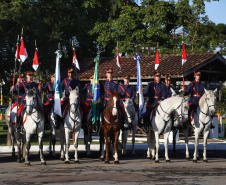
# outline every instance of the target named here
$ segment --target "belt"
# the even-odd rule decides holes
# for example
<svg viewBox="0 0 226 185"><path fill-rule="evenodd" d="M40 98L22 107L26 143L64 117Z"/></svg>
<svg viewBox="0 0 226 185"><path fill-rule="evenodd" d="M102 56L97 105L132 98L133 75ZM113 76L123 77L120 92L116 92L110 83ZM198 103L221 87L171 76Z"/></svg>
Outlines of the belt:
<svg viewBox="0 0 226 185"><path fill-rule="evenodd" d="M104 97L105 100L109 100L109 98Z"/></svg>
<svg viewBox="0 0 226 185"><path fill-rule="evenodd" d="M162 97L157 96L154 96L150 98L158 99Z"/></svg>
<svg viewBox="0 0 226 185"><path fill-rule="evenodd" d="M54 100L52 98L48 98L48 100Z"/></svg>
<svg viewBox="0 0 226 185"><path fill-rule="evenodd" d="M197 94L192 95L195 97L201 97L201 95Z"/></svg>
<svg viewBox="0 0 226 185"><path fill-rule="evenodd" d="M87 101L92 101L94 99L90 99L86 98Z"/></svg>
<svg viewBox="0 0 226 185"><path fill-rule="evenodd" d="M22 98L22 96L19 96L19 98Z"/></svg>

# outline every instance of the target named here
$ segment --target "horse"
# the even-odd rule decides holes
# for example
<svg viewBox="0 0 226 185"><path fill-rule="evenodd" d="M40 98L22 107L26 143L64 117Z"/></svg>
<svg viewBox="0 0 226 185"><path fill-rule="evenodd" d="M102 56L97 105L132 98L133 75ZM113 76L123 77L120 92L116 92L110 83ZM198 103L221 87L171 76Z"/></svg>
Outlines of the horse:
<svg viewBox="0 0 226 185"><path fill-rule="evenodd" d="M34 89L27 90L29 89L25 88L26 96L26 106L25 104L26 109L25 113L23 116L23 120L24 128L23 133L26 137L26 148L25 165L30 165L29 156L31 137L33 134L37 133L38 137L39 147L40 156L41 164L46 165L46 161L44 160L43 151L43 143L42 141L44 133L44 124L45 120L44 115L44 109L39 96L35 87L32 88Z"/></svg>
<svg viewBox="0 0 226 185"><path fill-rule="evenodd" d="M83 128L84 132L84 142L86 146L86 155L89 156L91 155L90 149L90 145L92 141L92 126L93 128L92 119L92 108L91 110L90 108L89 113L87 116L87 122L88 123L84 124Z"/></svg>
<svg viewBox="0 0 226 185"><path fill-rule="evenodd" d="M132 154L135 155L134 145L135 143L135 135L137 131L138 119L138 115L136 111L135 110L134 104L130 99L126 99L123 103L125 110L125 124L129 125L132 131ZM126 154L126 146L128 134L128 130L127 129L123 129L122 132L122 154Z"/></svg>
<svg viewBox="0 0 226 185"><path fill-rule="evenodd" d="M69 156L70 138L70 133L74 132L73 142L75 149L75 158L74 163L79 163L77 152L78 148L78 138L82 124L82 116L80 110L79 90L79 89L77 86L73 91L70 86L69 88L69 93L70 91L69 100L69 108L64 110L66 115L64 121L65 136L66 144L65 163L68 164L69 164Z"/></svg>
<svg viewBox="0 0 226 185"><path fill-rule="evenodd" d="M203 145L204 149L203 150L203 162L208 162L206 154L207 140L208 134L209 136L209 131L212 119L210 118L215 114L216 108L215 110L216 96L217 89L216 89L213 91L204 89L205 93L203 95L200 99L196 110L194 113L193 120L191 121L191 125L194 129L195 133L194 153L193 158L193 162L197 162L198 153L199 137L201 132L205 133L204 134L204 140ZM186 158L189 157L188 144L188 134L185 135L186 145ZM185 128L185 132L188 133L188 126L186 130Z"/></svg>
<svg viewBox="0 0 226 185"><path fill-rule="evenodd" d="M117 92L113 91L114 92L109 92L110 95L109 100L107 104L106 109L103 114L103 122L101 126L100 133L100 147L101 155L100 160L103 161L104 159L104 138L105 136L106 146L106 154L105 163L109 163L109 147L111 143L114 144L114 164L119 164L118 155L118 138L120 133L121 125L121 116L119 104L121 90ZM110 142L109 140L110 137Z"/></svg>
<svg viewBox="0 0 226 185"><path fill-rule="evenodd" d="M24 157L25 157L25 138L21 133L16 124L17 122L17 107L16 105L13 109L13 105L10 105L6 110L5 114L5 118L7 126L8 126L7 143L8 146L12 146L12 157L15 157L15 149L14 145L15 141L16 141L18 149L17 162L21 163L22 162Z"/></svg>
<svg viewBox="0 0 226 185"><path fill-rule="evenodd" d="M170 160L168 156L168 140L170 132L172 127L172 123L171 114L173 111L178 113L178 120L179 118L181 123L182 122L187 121L188 117L188 102L185 98L181 97L173 97L166 99L160 103L156 110L156 114L154 115L151 114L150 117L151 122L149 126L148 133L147 142L148 140L148 148L147 155L150 159L150 153L152 153L153 160L155 156L155 162L159 164L159 158L158 154L159 150L159 134L164 133L165 147L165 156L166 162L170 162ZM156 153L154 149L154 148L155 142L156 140Z"/></svg>

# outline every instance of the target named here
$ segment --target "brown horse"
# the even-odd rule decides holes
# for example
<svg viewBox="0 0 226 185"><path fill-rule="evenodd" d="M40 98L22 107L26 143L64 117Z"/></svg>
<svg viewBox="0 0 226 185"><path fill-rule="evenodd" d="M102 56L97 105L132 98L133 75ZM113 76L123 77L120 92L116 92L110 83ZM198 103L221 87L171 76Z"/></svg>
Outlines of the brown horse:
<svg viewBox="0 0 226 185"><path fill-rule="evenodd" d="M121 115L119 102L120 98L120 93L121 91L117 92L110 92L110 96L106 109L103 114L102 120L103 124L101 125L100 134L100 147L101 155L100 160L104 161L104 146L103 148L104 142L104 138L105 136L106 144L106 154L105 163L109 163L109 149L111 145L111 143L114 144L115 153L114 158L115 158L114 162L115 164L119 164L118 157L118 138L120 133L121 125ZM110 138L110 142L109 140L108 138Z"/></svg>

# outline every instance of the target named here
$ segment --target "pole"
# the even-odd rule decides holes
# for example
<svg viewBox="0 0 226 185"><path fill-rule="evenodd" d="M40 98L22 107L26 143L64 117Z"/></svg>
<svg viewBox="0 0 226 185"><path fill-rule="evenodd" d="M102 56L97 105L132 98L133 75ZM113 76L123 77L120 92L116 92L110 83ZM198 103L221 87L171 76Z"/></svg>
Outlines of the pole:
<svg viewBox="0 0 226 185"><path fill-rule="evenodd" d="M117 83L118 83L118 71L120 71L118 70L118 66L117 66ZM117 50L118 50L118 41L117 41ZM116 58L117 58L117 57ZM117 60L117 59L116 59Z"/></svg>
<svg viewBox="0 0 226 185"><path fill-rule="evenodd" d="M73 61L74 59L74 53L75 49L73 40L72 39L72 43L73 55ZM75 63L73 62L75 69L75 74L77 80L77 72Z"/></svg>
<svg viewBox="0 0 226 185"><path fill-rule="evenodd" d="M184 64L182 65L183 73L183 89L184 87ZM182 32L182 46L183 48L183 44L184 42L183 43L184 35L184 29ZM183 49L182 48L182 50L183 50Z"/></svg>

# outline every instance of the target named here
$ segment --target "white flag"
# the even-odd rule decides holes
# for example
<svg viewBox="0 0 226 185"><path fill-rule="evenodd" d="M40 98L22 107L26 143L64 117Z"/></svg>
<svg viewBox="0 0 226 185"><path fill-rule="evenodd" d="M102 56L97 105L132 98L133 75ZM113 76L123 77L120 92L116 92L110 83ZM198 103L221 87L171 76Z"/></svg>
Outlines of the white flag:
<svg viewBox="0 0 226 185"><path fill-rule="evenodd" d="M80 68L77 58L76 54L74 49L73 48L74 53L73 56L72 65L76 65L76 68L80 70Z"/></svg>

